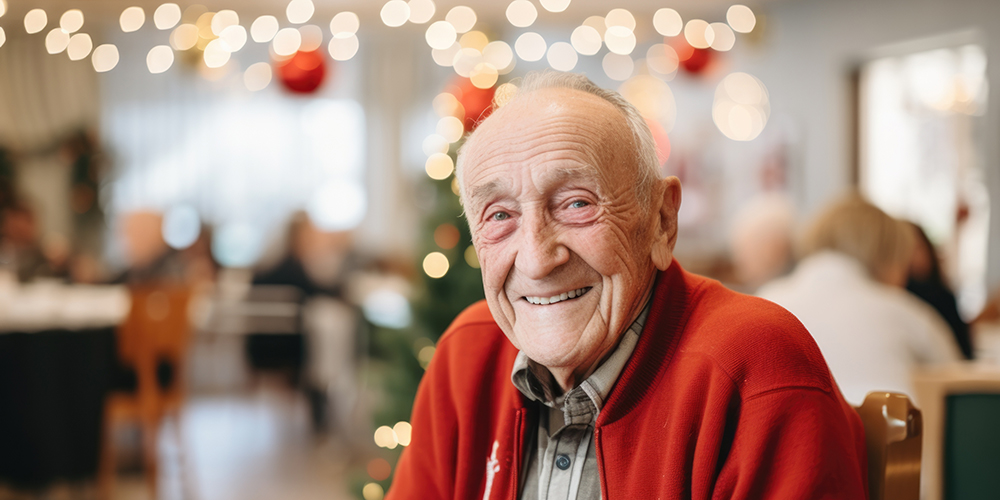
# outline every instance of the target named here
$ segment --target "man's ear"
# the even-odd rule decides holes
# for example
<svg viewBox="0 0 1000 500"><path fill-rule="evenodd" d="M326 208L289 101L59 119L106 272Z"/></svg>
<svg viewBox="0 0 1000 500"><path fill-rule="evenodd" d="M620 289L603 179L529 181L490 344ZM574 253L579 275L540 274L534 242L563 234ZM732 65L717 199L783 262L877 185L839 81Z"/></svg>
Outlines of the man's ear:
<svg viewBox="0 0 1000 500"><path fill-rule="evenodd" d="M654 190L654 198L651 203L654 208L658 206L658 210L653 216L656 221L651 249L651 257L654 264L659 270L664 271L671 265L673 258L673 250L676 243L678 230L677 217L681 202L681 187L679 178L673 176L657 181L657 186Z"/></svg>

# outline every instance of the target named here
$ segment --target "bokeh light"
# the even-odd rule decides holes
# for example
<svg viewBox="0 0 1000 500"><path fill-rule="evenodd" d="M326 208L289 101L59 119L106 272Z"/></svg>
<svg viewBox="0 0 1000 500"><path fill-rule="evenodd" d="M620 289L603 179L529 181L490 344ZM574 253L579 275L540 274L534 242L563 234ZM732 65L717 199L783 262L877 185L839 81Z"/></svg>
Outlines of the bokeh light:
<svg viewBox="0 0 1000 500"><path fill-rule="evenodd" d="M558 71L568 72L572 70L576 65L578 61L578 56L576 51L571 44L564 42L556 42L551 45L547 52L547 61L552 68Z"/></svg>
<svg viewBox="0 0 1000 500"><path fill-rule="evenodd" d="M70 60L76 61L81 60L89 56L93 47L93 43L89 34L83 33L75 33L70 39L67 48L67 53Z"/></svg>
<svg viewBox="0 0 1000 500"><path fill-rule="evenodd" d="M244 84L248 90L254 92L262 90L270 84L272 77L272 72L270 64L263 62L258 62L249 66L243 74Z"/></svg>
<svg viewBox="0 0 1000 500"><path fill-rule="evenodd" d="M185 249L194 243L197 239L201 231L201 222L198 212L192 207L188 205L177 205L167 210L163 217L161 228L162 237L167 244L172 248L179 250Z"/></svg>
<svg viewBox="0 0 1000 500"><path fill-rule="evenodd" d="M595 55L600 51L602 44L602 39L601 35L597 30L590 26L583 25L574 29L571 35L571 43L574 49L582 55Z"/></svg>
<svg viewBox="0 0 1000 500"><path fill-rule="evenodd" d="M726 137L738 141L750 141L757 137L763 130L766 125L770 112L769 98L766 88L761 81L748 73L737 72L726 76L717 87L713 107L713 120L717 127Z"/></svg>
<svg viewBox="0 0 1000 500"><path fill-rule="evenodd" d="M463 255L464 259L469 266L476 269L480 269L480 264L474 246L470 244L466 249Z"/></svg>
<svg viewBox="0 0 1000 500"><path fill-rule="evenodd" d="M647 50L646 57L647 67L652 71L661 75L671 75L675 73L678 67L679 61L678 55L674 48L669 45L663 44L654 44Z"/></svg>
<svg viewBox="0 0 1000 500"><path fill-rule="evenodd" d="M450 265L447 258L443 253L437 252L432 252L423 259L422 266L425 273L431 278L438 279L446 275L449 269Z"/></svg>
<svg viewBox="0 0 1000 500"><path fill-rule="evenodd" d="M153 74L158 74L167 71L172 65L174 61L174 54L172 48L166 45L159 45L154 47L147 53L146 62L148 70Z"/></svg>
<svg viewBox="0 0 1000 500"><path fill-rule="evenodd" d="M628 10L621 8L615 8L608 12L608 13L605 17L605 24L608 29L616 26L623 27L631 31L635 30L636 24L634 16Z"/></svg>
<svg viewBox="0 0 1000 500"><path fill-rule="evenodd" d="M403 446L407 446L410 444L412 435L412 426L408 422L400 421L393 426L393 430L400 445Z"/></svg>
<svg viewBox="0 0 1000 500"><path fill-rule="evenodd" d="M475 25L477 21L477 16L474 10L467 6L456 6L447 13L445 20L453 25L457 33L464 33L472 29Z"/></svg>
<svg viewBox="0 0 1000 500"><path fill-rule="evenodd" d="M1 48L4 44L6 40L6 34L3 28L1 26L0 28L0 46Z"/></svg>
<svg viewBox="0 0 1000 500"><path fill-rule="evenodd" d="M70 37L69 33L59 27L51 29L46 36L45 43L46 51L50 54L58 54L65 50L69 43Z"/></svg>
<svg viewBox="0 0 1000 500"><path fill-rule="evenodd" d="M456 73L463 77L469 78L476 67L483 62L482 53L476 49L470 48L462 48L457 54L453 62L453 67Z"/></svg>
<svg viewBox="0 0 1000 500"><path fill-rule="evenodd" d="M367 212L367 194L360 181L337 179L328 182L314 192L306 208L309 217L318 228L325 231L342 231L354 229L361 223ZM321 112L326 110L320 107Z"/></svg>
<svg viewBox="0 0 1000 500"><path fill-rule="evenodd" d="M426 369L431 361L436 350L436 349L432 342L430 345L425 345L421 347L417 352L417 358L422 368Z"/></svg>
<svg viewBox="0 0 1000 500"><path fill-rule="evenodd" d="M251 25L250 33L253 40L258 43L268 43L273 39L279 29L279 24L275 16L268 15L264 15L257 18Z"/></svg>
<svg viewBox="0 0 1000 500"><path fill-rule="evenodd" d="M303 24L309 21L312 17L315 11L315 6L311 0L291 0L286 7L286 16L289 22L293 24Z"/></svg>
<svg viewBox="0 0 1000 500"><path fill-rule="evenodd" d="M590 16L581 24L584 26L588 26L595 29L599 34L603 43L604 35L608 27L607 26L604 17L600 16Z"/></svg>
<svg viewBox="0 0 1000 500"><path fill-rule="evenodd" d="M410 14L408 19L411 23L418 24L423 24L431 20L436 12L436 7L433 0L409 0L408 3Z"/></svg>
<svg viewBox="0 0 1000 500"><path fill-rule="evenodd" d="M275 54L281 56L290 56L296 53L301 45L301 34L296 28L285 28L278 31L272 41L272 48Z"/></svg>
<svg viewBox="0 0 1000 500"><path fill-rule="evenodd" d="M399 27L406 23L410 15L410 10L408 5L405 0L389 0L382 8L380 12L380 17L385 25L391 27Z"/></svg>
<svg viewBox="0 0 1000 500"><path fill-rule="evenodd" d="M533 32L526 32L518 37L515 43L515 50L517 54L522 60L530 62L537 61L545 56L547 47L545 40L540 34Z"/></svg>
<svg viewBox="0 0 1000 500"><path fill-rule="evenodd" d="M223 43L225 48L231 52L235 52L241 50L247 42L247 34L246 29L242 26L237 24L226 27L220 34L220 39ZM320 32L320 38L323 36Z"/></svg>
<svg viewBox="0 0 1000 500"><path fill-rule="evenodd" d="M142 8L137 6L133 6L124 9L119 19L120 26L123 32L127 33L136 31L141 28L145 21L145 14Z"/></svg>
<svg viewBox="0 0 1000 500"><path fill-rule="evenodd" d="M445 250L449 250L453 248L458 244L460 237L460 233L458 229L454 224L445 223L438 226L433 233L433 238L436 244L441 248Z"/></svg>
<svg viewBox="0 0 1000 500"><path fill-rule="evenodd" d="M367 483L363 488L362 493L364 500L383 500L384 496L384 490L380 484L374 483Z"/></svg>
<svg viewBox="0 0 1000 500"><path fill-rule="evenodd" d="M393 432L391 427L383 425L377 428L374 434L374 441L377 446L384 448L393 449L398 446L398 442L394 433Z"/></svg>
<svg viewBox="0 0 1000 500"><path fill-rule="evenodd" d="M653 17L653 24L655 29L660 35L673 37L680 33L684 26L681 16L676 10L669 8L662 8L657 10Z"/></svg>
<svg viewBox="0 0 1000 500"><path fill-rule="evenodd" d="M425 163L425 171L428 176L435 180L442 180L448 178L454 170L454 163L450 156L444 153L434 153L428 157Z"/></svg>
<svg viewBox="0 0 1000 500"><path fill-rule="evenodd" d="M450 48L457 41L457 32L454 26L447 21L437 21L429 26L425 34L425 39L430 47L434 49L443 50Z"/></svg>
<svg viewBox="0 0 1000 500"><path fill-rule="evenodd" d="M203 54L203 58L205 65L209 68L219 68L223 66L229 61L231 54L226 48L223 41L220 39L214 39L209 42L205 48Z"/></svg>
<svg viewBox="0 0 1000 500"><path fill-rule="evenodd" d="M366 469L367 472L371 478L377 481L383 481L389 478L391 474L391 466L388 461L382 458L375 458L368 462Z"/></svg>
<svg viewBox="0 0 1000 500"><path fill-rule="evenodd" d="M24 18L24 26L27 33L32 34L37 33L43 30L47 24L47 15L44 10L35 8L27 12Z"/></svg>
<svg viewBox="0 0 1000 500"><path fill-rule="evenodd" d="M540 0L540 3L544 9L551 12L556 13L562 12L566 10L571 2L570 0Z"/></svg>
<svg viewBox="0 0 1000 500"><path fill-rule="evenodd" d="M513 50L505 41L494 41L487 44L483 51L484 62L488 63L498 70L502 70L510 66L513 61L514 55Z"/></svg>
<svg viewBox="0 0 1000 500"><path fill-rule="evenodd" d="M756 24L756 17L751 9L744 5L737 4L731 6L727 11L727 21L734 31L741 33L748 33L752 31Z"/></svg>
<svg viewBox="0 0 1000 500"><path fill-rule="evenodd" d="M712 49L722 52L728 51L732 49L735 43L735 35L728 25L720 22L718 22L709 24L713 34L713 39L710 45Z"/></svg>
<svg viewBox="0 0 1000 500"><path fill-rule="evenodd" d="M358 31L360 24L359 17L354 12L347 11L336 14L331 20L330 27L331 33L335 35L339 33L349 33L354 34Z"/></svg>
<svg viewBox="0 0 1000 500"><path fill-rule="evenodd" d="M318 49L323 43L323 33L322 29L315 25L306 25L298 28L302 41L299 50L305 52L310 52Z"/></svg>
<svg viewBox="0 0 1000 500"><path fill-rule="evenodd" d="M495 85L498 79L499 73L497 69L493 65L486 62L480 62L471 70L469 77L471 82L476 88L487 89Z"/></svg>
<svg viewBox="0 0 1000 500"><path fill-rule="evenodd" d="M450 147L449 142L441 135L434 133L425 138L422 144L422 151L428 156L438 153L447 153Z"/></svg>
<svg viewBox="0 0 1000 500"><path fill-rule="evenodd" d="M684 34L686 40L693 48L705 49L710 47L714 38L714 34L710 26L706 21L699 19L692 19L685 25Z"/></svg>
<svg viewBox="0 0 1000 500"><path fill-rule="evenodd" d="M405 328L412 323L412 313L407 298L398 291L390 288L383 288L369 293L364 299L362 305L362 311L366 319L376 325L388 328L398 329Z"/></svg>
<svg viewBox="0 0 1000 500"><path fill-rule="evenodd" d="M602 60L602 66L607 76L613 80L620 81L625 81L631 76L634 70L634 62L630 56L611 53L607 53Z"/></svg>
<svg viewBox="0 0 1000 500"><path fill-rule="evenodd" d="M199 39L197 26L192 24L181 24L174 29L169 37L170 45L175 49L181 51L187 50L193 48L197 43Z"/></svg>
<svg viewBox="0 0 1000 500"><path fill-rule="evenodd" d="M351 59L357 54L359 47L359 40L354 33L344 32L339 32L330 41L328 45L328 51L332 59L339 61L346 61Z"/></svg>
<svg viewBox="0 0 1000 500"><path fill-rule="evenodd" d="M164 30L173 28L181 19L181 11L178 5L174 3L166 3L159 6L154 12L154 24L157 29Z"/></svg>
<svg viewBox="0 0 1000 500"><path fill-rule="evenodd" d="M464 108L458 99L452 93L444 92L437 95L434 99L432 105L435 112L439 117L453 117L460 118L464 116ZM449 140L449 142L454 142L458 139L453 140ZM438 127L442 126L439 122ZM449 139L445 137L447 141Z"/></svg>
<svg viewBox="0 0 1000 500"><path fill-rule="evenodd" d="M506 16L508 20L513 26L522 28L530 26L534 23L538 15L537 10L532 2L528 0L514 0L508 6L506 10Z"/></svg>
<svg viewBox="0 0 1000 500"><path fill-rule="evenodd" d="M111 70L116 66L119 61L119 53L117 47L112 44L103 44L94 49L92 56L92 64L96 72L106 72Z"/></svg>
<svg viewBox="0 0 1000 500"><path fill-rule="evenodd" d="M626 55L631 54L636 45L636 39L634 33L630 30L623 26L616 25L609 27L605 34L605 43L609 50L615 54Z"/></svg>
<svg viewBox="0 0 1000 500"><path fill-rule="evenodd" d="M221 36L222 32L227 28L239 24L239 16L235 11L227 9L225 10L221 10L212 16L210 27L212 32L216 36Z"/></svg>
<svg viewBox="0 0 1000 500"><path fill-rule="evenodd" d="M676 102L670 87L662 80L650 75L641 74L632 77L622 84L618 90L629 102L633 104L640 113L646 120L655 122L662 126L664 131L669 132L673 129L676 117Z"/></svg>
<svg viewBox="0 0 1000 500"><path fill-rule="evenodd" d="M67 32L72 34L81 29L84 23L84 15L78 8L65 11L60 18L60 27Z"/></svg>
<svg viewBox="0 0 1000 500"><path fill-rule="evenodd" d="M432 57L436 64L446 67L452 66L455 58L461 49L461 45L457 41L452 43L452 45L445 49L432 49Z"/></svg>

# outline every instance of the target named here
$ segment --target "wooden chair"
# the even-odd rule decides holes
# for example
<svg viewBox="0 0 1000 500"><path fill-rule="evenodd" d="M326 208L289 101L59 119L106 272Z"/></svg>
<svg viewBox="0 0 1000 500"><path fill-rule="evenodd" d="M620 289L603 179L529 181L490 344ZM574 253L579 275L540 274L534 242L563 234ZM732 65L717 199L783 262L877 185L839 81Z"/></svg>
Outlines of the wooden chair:
<svg viewBox="0 0 1000 500"><path fill-rule="evenodd" d="M923 422L920 410L914 407L908 397L904 394L885 392L873 392L868 394L862 406L857 408L865 429L868 459L869 500L920 500L920 472Z"/></svg>
<svg viewBox="0 0 1000 500"><path fill-rule="evenodd" d="M161 423L167 416L179 420L179 411L184 399L184 367L191 330L188 314L188 309L191 293L188 288L177 285L132 286L130 293L132 302L129 314L118 330L118 354L123 364L135 371L135 390L130 392L113 392L106 398L104 436L99 476L99 489L102 497L111 499L116 472L116 451L112 431L122 422L137 422L141 430L144 468L147 484L154 499L157 492L157 443ZM169 367L170 380L165 380L163 367Z"/></svg>

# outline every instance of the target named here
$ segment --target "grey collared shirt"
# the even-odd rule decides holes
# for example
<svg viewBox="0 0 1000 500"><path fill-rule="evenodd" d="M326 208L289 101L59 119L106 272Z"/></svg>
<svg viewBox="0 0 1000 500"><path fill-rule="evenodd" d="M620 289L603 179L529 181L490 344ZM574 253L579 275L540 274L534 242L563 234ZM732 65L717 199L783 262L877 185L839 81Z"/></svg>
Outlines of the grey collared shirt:
<svg viewBox="0 0 1000 500"><path fill-rule="evenodd" d="M594 500L602 498L593 435L594 425L601 408L635 348L651 304L650 298L637 318L627 330L610 356L583 382L564 394L556 395L559 388L548 369L531 360L522 352L516 356L511 381L523 395L548 407L547 411L540 411L537 431L534 436L528 436L525 445L524 468L519 498L523 500Z"/></svg>

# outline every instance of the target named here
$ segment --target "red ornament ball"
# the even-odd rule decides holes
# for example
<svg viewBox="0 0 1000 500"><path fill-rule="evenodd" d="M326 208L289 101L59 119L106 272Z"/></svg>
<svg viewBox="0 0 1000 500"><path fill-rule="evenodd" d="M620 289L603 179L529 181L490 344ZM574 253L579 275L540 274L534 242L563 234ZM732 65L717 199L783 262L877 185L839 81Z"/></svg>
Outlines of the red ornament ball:
<svg viewBox="0 0 1000 500"><path fill-rule="evenodd" d="M466 132L470 132L474 130L482 120L489 116L492 111L492 105L495 89L495 87L484 89L479 88L472 84L470 79L457 76L450 86L449 91L453 93L462 105L465 111L464 122Z"/></svg>
<svg viewBox="0 0 1000 500"><path fill-rule="evenodd" d="M327 70L324 58L317 50L305 52L300 51L285 60L275 61L275 67L279 80L285 88L294 93L310 94L316 91L321 85L325 79Z"/></svg>
<svg viewBox="0 0 1000 500"><path fill-rule="evenodd" d="M677 54L680 67L689 73L697 75L705 71L708 66L714 61L714 52L710 49L704 49L692 47L683 37L678 37L673 39L671 43Z"/></svg>

